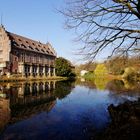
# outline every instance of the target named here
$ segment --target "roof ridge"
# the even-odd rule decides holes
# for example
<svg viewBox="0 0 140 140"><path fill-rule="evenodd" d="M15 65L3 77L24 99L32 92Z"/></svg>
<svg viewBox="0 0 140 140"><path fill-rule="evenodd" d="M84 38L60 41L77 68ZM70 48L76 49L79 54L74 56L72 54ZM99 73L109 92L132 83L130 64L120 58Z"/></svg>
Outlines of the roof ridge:
<svg viewBox="0 0 140 140"><path fill-rule="evenodd" d="M31 39L27 37L20 35L10 32L6 31L8 34L14 35L24 38L28 40L30 40L34 42L36 42L43 45L47 45L46 44L40 41L37 41L33 39Z"/></svg>

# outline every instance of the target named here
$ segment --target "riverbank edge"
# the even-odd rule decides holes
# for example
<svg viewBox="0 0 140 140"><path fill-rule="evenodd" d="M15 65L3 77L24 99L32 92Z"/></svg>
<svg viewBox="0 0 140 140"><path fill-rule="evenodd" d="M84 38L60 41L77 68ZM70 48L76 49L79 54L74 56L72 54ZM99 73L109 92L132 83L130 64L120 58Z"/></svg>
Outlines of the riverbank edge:
<svg viewBox="0 0 140 140"><path fill-rule="evenodd" d="M133 140L140 139L140 98L136 101L127 101L124 103L117 106L114 106L112 103L108 108L108 110L111 118L111 122L107 128L100 134L99 133L95 139L96 140Z"/></svg>
<svg viewBox="0 0 140 140"><path fill-rule="evenodd" d="M24 81L35 81L38 80L36 81L44 80L42 81L47 80L68 80L68 78L66 77L53 76L51 77L41 77L37 76L39 77L8 77L10 78L6 77L0 77L0 83L5 82L11 82Z"/></svg>

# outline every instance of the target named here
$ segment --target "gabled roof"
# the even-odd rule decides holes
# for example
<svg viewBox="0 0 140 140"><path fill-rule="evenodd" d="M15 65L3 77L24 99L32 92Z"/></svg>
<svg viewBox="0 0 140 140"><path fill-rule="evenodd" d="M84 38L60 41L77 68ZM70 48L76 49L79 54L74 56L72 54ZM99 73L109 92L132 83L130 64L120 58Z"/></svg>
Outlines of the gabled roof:
<svg viewBox="0 0 140 140"><path fill-rule="evenodd" d="M6 30L7 36L8 34L10 41L11 39L12 46L16 46L15 47L29 51L40 53L53 56L56 56L56 52L55 51L52 47L50 43L44 44L40 42L36 41L33 40L19 35L12 33L11 33L7 31Z"/></svg>

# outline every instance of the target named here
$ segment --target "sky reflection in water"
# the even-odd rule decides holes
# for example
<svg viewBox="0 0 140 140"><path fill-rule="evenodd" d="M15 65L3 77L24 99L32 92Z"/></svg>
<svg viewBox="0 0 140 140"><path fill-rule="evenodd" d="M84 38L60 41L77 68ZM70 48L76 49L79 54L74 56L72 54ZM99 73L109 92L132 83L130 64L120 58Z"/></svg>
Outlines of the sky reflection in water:
<svg viewBox="0 0 140 140"><path fill-rule="evenodd" d="M83 140L90 139L90 136L99 131L105 128L110 121L110 119L107 108L112 103L116 105L122 103L127 100L136 100L137 98L138 97L134 94L132 95L128 95L116 94L111 91L107 90L100 90L79 84L74 87L70 88L73 89L63 98L57 97L55 101L55 105L53 107L49 112L47 111L43 111L36 114L27 118L8 125L1 135L0 139L14 139L12 140L19 139L27 139L56 140L76 140L74 139ZM61 88L60 84L59 86L55 88ZM52 94L58 94L53 92Z"/></svg>

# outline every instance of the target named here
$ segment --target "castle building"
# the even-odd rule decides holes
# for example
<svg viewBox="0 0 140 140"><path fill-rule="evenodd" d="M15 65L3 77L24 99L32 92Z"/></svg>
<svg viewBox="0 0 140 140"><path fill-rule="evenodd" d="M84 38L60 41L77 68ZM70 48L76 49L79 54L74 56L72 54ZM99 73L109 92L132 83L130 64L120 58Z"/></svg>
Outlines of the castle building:
<svg viewBox="0 0 140 140"><path fill-rule="evenodd" d="M44 44L40 42L36 41L33 40L19 35L6 31L3 25L1 25L0 28L0 74L3 75L21 74L23 76L27 76L25 77L32 76L34 77L39 76L55 76L55 65L56 53L50 43Z"/></svg>

